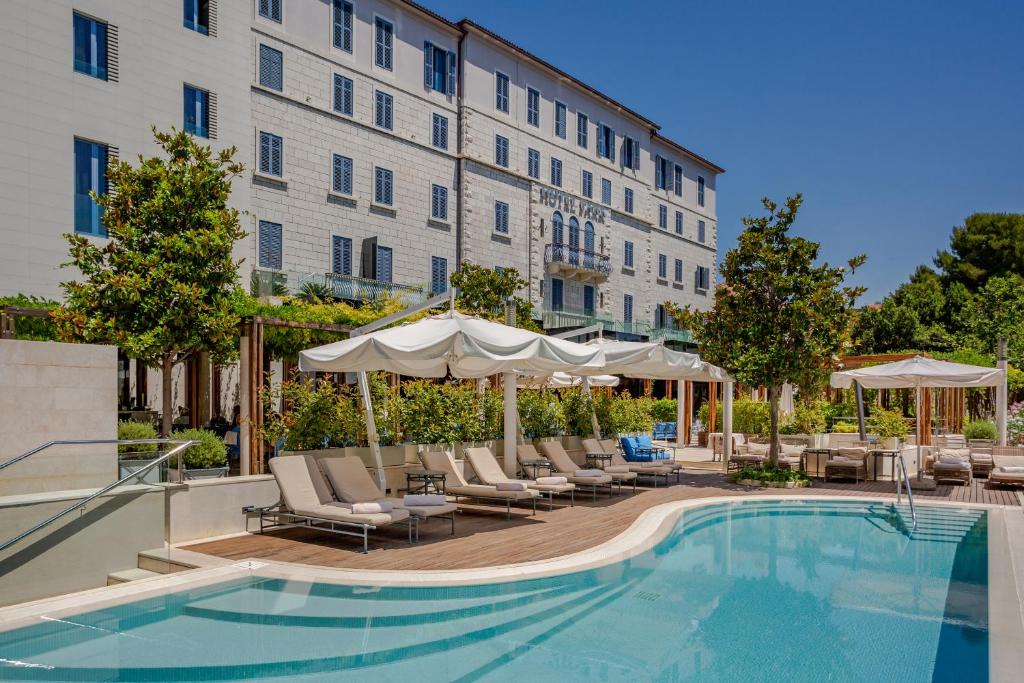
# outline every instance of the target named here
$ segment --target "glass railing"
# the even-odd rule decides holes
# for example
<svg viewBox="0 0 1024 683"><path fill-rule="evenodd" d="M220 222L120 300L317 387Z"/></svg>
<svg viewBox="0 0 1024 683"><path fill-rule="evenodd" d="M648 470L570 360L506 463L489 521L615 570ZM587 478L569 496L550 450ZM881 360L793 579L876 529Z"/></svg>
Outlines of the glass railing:
<svg viewBox="0 0 1024 683"><path fill-rule="evenodd" d="M674 341L688 343L693 343L693 338L689 331L676 329L669 327L654 327L651 331L650 336L652 340L663 339L667 341Z"/></svg>
<svg viewBox="0 0 1024 683"><path fill-rule="evenodd" d="M545 247L545 263L557 263L564 264L577 269L607 275L611 272L610 260L609 256L565 244L551 243Z"/></svg>
<svg viewBox="0 0 1024 683"><path fill-rule="evenodd" d="M643 321L624 321L579 311L559 310L549 310L542 311L542 323L545 329L561 329L591 326L600 323L605 332L642 337L650 337L652 329L651 324Z"/></svg>
<svg viewBox="0 0 1024 683"><path fill-rule="evenodd" d="M396 298L408 305L414 305L426 301L430 296L427 286L406 285L334 273L299 273L292 271L276 271L253 269L251 292L256 296L281 296L309 294L322 299L331 297L342 300L363 302L376 301L386 298Z"/></svg>

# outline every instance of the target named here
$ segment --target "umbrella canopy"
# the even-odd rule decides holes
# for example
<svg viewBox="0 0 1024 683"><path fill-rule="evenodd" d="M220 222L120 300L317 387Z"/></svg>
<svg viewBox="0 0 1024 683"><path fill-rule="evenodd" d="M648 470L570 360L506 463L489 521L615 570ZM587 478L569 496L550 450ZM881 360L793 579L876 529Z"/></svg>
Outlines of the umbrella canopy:
<svg viewBox="0 0 1024 683"><path fill-rule="evenodd" d="M636 378L649 379L711 381L729 381L729 376L724 370L701 360L697 354L675 351L655 342L637 342L602 339L590 340L586 345L602 348L605 354L605 363L604 372Z"/></svg>
<svg viewBox="0 0 1024 683"><path fill-rule="evenodd" d="M590 374L601 372L604 366L604 352L600 347L588 346L450 311L417 321L306 350L299 353L299 367L301 371L347 372L380 370L421 377L444 377L448 372L459 378L475 378L516 371L545 375L555 371Z"/></svg>
<svg viewBox="0 0 1024 683"><path fill-rule="evenodd" d="M834 372L831 376L831 385L836 388L850 388L855 381L865 388L967 387L977 387L998 386L1005 380L1004 371L1000 369L955 363L927 358L918 356L910 359L852 370Z"/></svg>
<svg viewBox="0 0 1024 683"><path fill-rule="evenodd" d="M555 372L548 376L541 376L521 375L517 383L520 388L564 388L581 386L582 382L581 377L562 372ZM597 386L614 387L620 383L619 378L613 375L594 375L587 378L591 387Z"/></svg>

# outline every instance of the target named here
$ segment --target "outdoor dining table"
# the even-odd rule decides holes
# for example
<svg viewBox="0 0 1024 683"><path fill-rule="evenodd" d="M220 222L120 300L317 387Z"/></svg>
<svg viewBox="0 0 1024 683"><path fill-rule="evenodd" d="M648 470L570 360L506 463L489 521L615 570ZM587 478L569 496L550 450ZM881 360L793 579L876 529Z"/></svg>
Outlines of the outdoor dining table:
<svg viewBox="0 0 1024 683"><path fill-rule="evenodd" d="M418 493L429 493L432 491L436 493L444 494L446 489L446 472L439 470L418 469L406 471L407 492L411 494Z"/></svg>
<svg viewBox="0 0 1024 683"><path fill-rule="evenodd" d="M588 452L585 456L585 466L590 467L596 467L603 470L606 465L610 465L612 460L613 455L602 452Z"/></svg>
<svg viewBox="0 0 1024 683"><path fill-rule="evenodd" d="M549 474L554 471L554 465L550 461L542 459L538 459L536 460L523 461L520 463L524 473L528 479L537 479L538 475L538 470L542 469L546 469Z"/></svg>

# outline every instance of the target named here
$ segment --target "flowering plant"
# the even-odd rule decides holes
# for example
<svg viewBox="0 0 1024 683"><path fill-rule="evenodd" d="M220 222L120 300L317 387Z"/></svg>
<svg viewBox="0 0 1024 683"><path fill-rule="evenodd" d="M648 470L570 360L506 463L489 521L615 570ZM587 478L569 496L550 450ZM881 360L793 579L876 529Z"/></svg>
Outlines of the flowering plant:
<svg viewBox="0 0 1024 683"><path fill-rule="evenodd" d="M1024 445L1024 402L1018 402L1011 405L1008 410L1007 429L1007 437L1008 445L1020 446Z"/></svg>

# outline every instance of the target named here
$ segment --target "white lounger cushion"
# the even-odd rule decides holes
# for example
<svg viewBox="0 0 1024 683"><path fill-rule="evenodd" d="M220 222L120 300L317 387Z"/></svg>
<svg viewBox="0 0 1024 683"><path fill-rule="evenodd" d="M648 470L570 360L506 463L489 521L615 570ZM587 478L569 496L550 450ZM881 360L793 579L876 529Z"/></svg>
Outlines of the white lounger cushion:
<svg viewBox="0 0 1024 683"><path fill-rule="evenodd" d="M568 484L568 480L566 477L558 476L548 476L546 477L539 477L536 479L536 483L542 485L553 485L555 486Z"/></svg>
<svg viewBox="0 0 1024 683"><path fill-rule="evenodd" d="M579 477L599 477L605 474L605 471L596 469L581 469L574 472L574 476Z"/></svg>
<svg viewBox="0 0 1024 683"><path fill-rule="evenodd" d="M351 505L352 512L356 514L373 514L385 512L389 512L393 509L393 505L390 501L384 500L379 501L355 503Z"/></svg>
<svg viewBox="0 0 1024 683"><path fill-rule="evenodd" d="M446 504L445 496L438 494L408 494L404 496L403 503L406 506L416 506L420 507L425 506L438 506Z"/></svg>
<svg viewBox="0 0 1024 683"><path fill-rule="evenodd" d="M1024 473L1024 466L1000 466L997 468L999 472L1008 473L1013 473L1015 474L1020 473Z"/></svg>
<svg viewBox="0 0 1024 683"><path fill-rule="evenodd" d="M321 469L325 474L339 501L351 504L365 502L379 501L385 498L385 494L380 490L367 470L362 460L356 456L321 458L319 462Z"/></svg>
<svg viewBox="0 0 1024 683"><path fill-rule="evenodd" d="M517 481L502 481L496 483L495 486L498 491L525 491L529 488L525 482Z"/></svg>
<svg viewBox="0 0 1024 683"><path fill-rule="evenodd" d="M612 474L623 473L628 473L632 471L628 465L608 465L602 470L606 473Z"/></svg>

